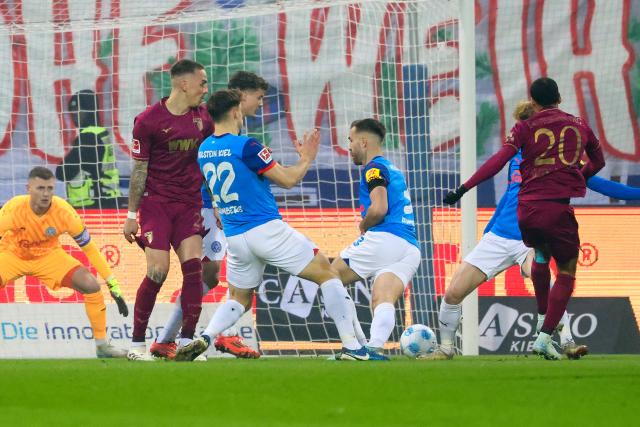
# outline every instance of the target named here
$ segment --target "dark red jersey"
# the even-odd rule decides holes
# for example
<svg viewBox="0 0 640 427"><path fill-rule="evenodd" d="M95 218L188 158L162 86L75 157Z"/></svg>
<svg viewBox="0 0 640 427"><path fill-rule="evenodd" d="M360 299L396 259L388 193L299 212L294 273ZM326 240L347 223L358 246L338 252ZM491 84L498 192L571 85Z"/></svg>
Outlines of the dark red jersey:
<svg viewBox="0 0 640 427"><path fill-rule="evenodd" d="M200 143L213 132L213 123L204 105L190 109L187 113L177 116L172 114L166 107L164 97L161 101L149 107L135 118L133 133L132 155L135 160L148 161L148 172L145 190L145 194L171 201L178 201L197 205L201 205L201 195L200 190L203 180L197 161L197 154Z"/></svg>
<svg viewBox="0 0 640 427"><path fill-rule="evenodd" d="M517 149L521 149L523 160L520 166L522 181L519 197L520 200L540 200L561 199L584 196L586 191L585 177L581 171L581 160L585 152L589 158L593 170L597 171L604 166L604 157L598 140L589 126L581 119L556 108L549 108L541 111L524 121L520 121L513 127L510 135L505 141L505 145L512 145Z"/></svg>

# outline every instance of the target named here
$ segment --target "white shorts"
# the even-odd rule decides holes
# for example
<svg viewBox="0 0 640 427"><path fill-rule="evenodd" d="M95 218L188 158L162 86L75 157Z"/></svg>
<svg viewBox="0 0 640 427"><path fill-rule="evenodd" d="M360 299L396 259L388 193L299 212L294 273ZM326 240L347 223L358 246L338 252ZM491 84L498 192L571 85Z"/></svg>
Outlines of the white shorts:
<svg viewBox="0 0 640 427"><path fill-rule="evenodd" d="M293 275L297 275L305 269L315 256L317 247L311 240L281 220L273 220L240 234L227 237L228 246L227 253L227 278L228 282L238 288L247 289L258 287L262 280L266 264L280 268Z"/></svg>
<svg viewBox="0 0 640 427"><path fill-rule="evenodd" d="M528 254L532 249L528 247L520 240L508 239L497 235L491 232L487 232L481 239L471 252L465 257L464 261L478 268L487 276L487 280L489 280L508 268L514 265L520 265L521 269L521 275L526 276L522 270L522 266L526 259Z"/></svg>
<svg viewBox="0 0 640 427"><path fill-rule="evenodd" d="M223 231L217 226L213 208L204 208L200 211L204 220L203 223L206 233L203 239L202 261L220 261L224 258L227 248L227 241Z"/></svg>
<svg viewBox="0 0 640 427"><path fill-rule="evenodd" d="M359 277L366 279L373 276L375 280L379 275L389 272L397 275L406 287L415 274L419 266L421 259L421 252L416 246L397 236L386 232L368 231L348 247L341 252L340 256Z"/></svg>

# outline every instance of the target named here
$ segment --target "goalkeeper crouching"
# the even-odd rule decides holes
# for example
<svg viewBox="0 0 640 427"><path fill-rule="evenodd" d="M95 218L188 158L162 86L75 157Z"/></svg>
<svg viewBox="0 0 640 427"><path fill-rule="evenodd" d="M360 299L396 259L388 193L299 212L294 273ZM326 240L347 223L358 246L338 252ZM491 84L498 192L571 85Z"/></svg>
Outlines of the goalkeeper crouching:
<svg viewBox="0 0 640 427"><path fill-rule="evenodd" d="M63 287L71 288L83 294L85 307L95 338L97 358L126 357L126 350L114 348L108 341L106 335L106 306L100 287L95 277L77 260L62 249L58 236L65 233L70 234L106 283L121 315L128 316L128 310L117 281L108 265L90 236L82 220L70 204L63 199L54 195L55 177L49 169L42 167L36 167L29 172L27 188L29 194L13 197L0 210L0 290L9 282L26 275L36 277L53 291Z"/></svg>

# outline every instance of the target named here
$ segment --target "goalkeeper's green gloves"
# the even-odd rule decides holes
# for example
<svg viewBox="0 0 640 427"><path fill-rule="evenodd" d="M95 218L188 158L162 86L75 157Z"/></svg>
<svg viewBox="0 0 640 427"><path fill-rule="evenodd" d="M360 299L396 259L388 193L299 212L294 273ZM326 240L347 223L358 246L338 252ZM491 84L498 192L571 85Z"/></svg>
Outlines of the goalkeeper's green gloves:
<svg viewBox="0 0 640 427"><path fill-rule="evenodd" d="M443 200L444 203L448 205L452 205L459 201L462 197L468 190L463 186L465 185L461 185L454 191L452 191L447 194Z"/></svg>
<svg viewBox="0 0 640 427"><path fill-rule="evenodd" d="M106 280L107 285L109 288L110 293L117 305L119 313L124 317L127 317L129 312L128 307L124 299L118 282L116 278L112 276Z"/></svg>

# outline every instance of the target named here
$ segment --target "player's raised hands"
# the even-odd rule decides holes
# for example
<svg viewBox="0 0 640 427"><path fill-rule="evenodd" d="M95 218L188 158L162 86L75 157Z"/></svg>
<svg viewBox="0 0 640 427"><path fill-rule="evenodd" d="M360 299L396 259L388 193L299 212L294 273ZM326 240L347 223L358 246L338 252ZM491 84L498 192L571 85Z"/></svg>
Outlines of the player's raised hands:
<svg viewBox="0 0 640 427"><path fill-rule="evenodd" d="M303 142L301 143L298 141L294 141L294 145L298 153L303 159L311 161L314 160L317 155L319 149L320 143L320 133L317 129L313 129L313 130L309 132L305 132L303 138Z"/></svg>

